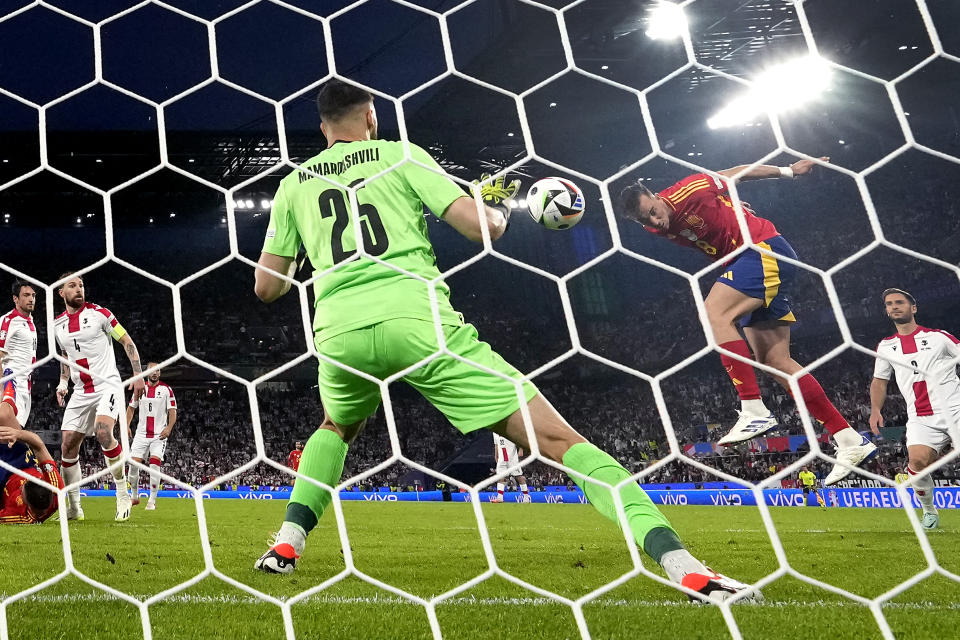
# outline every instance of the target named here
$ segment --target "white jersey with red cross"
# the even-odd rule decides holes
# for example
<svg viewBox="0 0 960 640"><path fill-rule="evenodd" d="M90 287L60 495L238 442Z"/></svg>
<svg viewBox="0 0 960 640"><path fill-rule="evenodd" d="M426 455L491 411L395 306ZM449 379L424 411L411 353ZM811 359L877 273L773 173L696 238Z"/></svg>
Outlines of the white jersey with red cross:
<svg viewBox="0 0 960 640"><path fill-rule="evenodd" d="M37 333L35 325L31 316L22 314L15 309L0 318L0 352L4 352L2 370L0 370L0 376L13 375L12 379L20 392L29 393L32 388L32 371L31 366L36 363L37 343Z"/></svg>
<svg viewBox="0 0 960 640"><path fill-rule="evenodd" d="M65 312L56 318L54 325L55 337L60 350L65 353L71 365L71 375L74 385L74 392L89 395L101 393L108 384L118 388L122 381L118 371L112 341L121 339L127 333L109 310L93 303L86 303L80 310L72 314ZM83 367L91 372L84 371L78 367Z"/></svg>
<svg viewBox="0 0 960 640"><path fill-rule="evenodd" d="M960 355L960 341L945 331L918 326L915 331L907 335L896 334L881 341L877 348L877 355L907 361L909 365L896 363L878 356L875 365L874 378L889 380L894 374L901 393L906 401L910 420L931 416L944 418L951 415L960 405L960 380L957 375L957 359Z"/></svg>
<svg viewBox="0 0 960 640"><path fill-rule="evenodd" d="M172 388L162 382L152 385L148 382L144 393L138 402L131 399L129 406L138 410L138 423L136 431L137 435L152 438L159 435L167 426L168 409L177 410L176 399Z"/></svg>
<svg viewBox="0 0 960 640"><path fill-rule="evenodd" d="M496 462L499 464L513 464L518 462L519 458L517 454L517 446L511 441L497 434L493 434L496 451Z"/></svg>

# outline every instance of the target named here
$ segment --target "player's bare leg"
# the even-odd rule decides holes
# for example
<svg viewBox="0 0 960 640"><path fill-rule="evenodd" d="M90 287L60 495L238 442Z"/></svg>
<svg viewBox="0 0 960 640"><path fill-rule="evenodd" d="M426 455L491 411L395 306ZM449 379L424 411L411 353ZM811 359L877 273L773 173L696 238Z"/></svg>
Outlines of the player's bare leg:
<svg viewBox="0 0 960 640"><path fill-rule="evenodd" d="M747 588L744 584L712 571L691 555L682 544L673 528L647 495L635 482L627 482L619 491L629 527L637 544L662 567L672 581L715 599L724 600ZM534 433L542 455L589 478L614 486L630 476L629 472L613 458L589 442L573 429L542 395L538 394L529 401L528 408ZM619 520L611 491L575 476L571 475L592 504L601 514L619 524ZM489 428L526 449L530 449L522 414L519 409L506 419Z"/></svg>
<svg viewBox="0 0 960 640"><path fill-rule="evenodd" d="M134 462L143 464L143 459L138 457L131 457L128 473L128 483L131 488L131 503L134 507L140 503L139 490L140 469L132 464Z"/></svg>
<svg viewBox="0 0 960 640"><path fill-rule="evenodd" d="M270 548L255 563L255 568L268 573L292 573L295 569L297 559L302 553L307 537L332 499L328 492L306 480L296 479L288 504L284 522L272 541ZM338 484L341 476L348 447L356 438L366 424L366 419L352 424L337 424L325 413L324 421L306 443L300 462L298 473L331 486Z"/></svg>
<svg viewBox="0 0 960 640"><path fill-rule="evenodd" d="M20 429L22 428L16 416L16 412L11 404L12 400L8 402L9 401L0 400L0 426L4 427L8 427L12 429Z"/></svg>
<svg viewBox="0 0 960 640"><path fill-rule="evenodd" d="M860 465L876 453L876 446L850 426L827 397L819 383L812 374L808 373L799 378L797 382L808 410L813 417L822 423L837 445L836 457L852 466ZM759 362L790 375L800 372L803 367L792 358L790 352L790 323L770 321L744 328L744 333ZM837 463L825 480L825 485L835 484L846 477L852 469ZM773 377L792 395L788 380L779 376Z"/></svg>
<svg viewBox="0 0 960 640"><path fill-rule="evenodd" d="M922 508L922 525L925 529L932 530L939 527L939 515L934 503L934 485L932 476L928 474L922 476L918 475L940 457L935 449L925 445L916 444L908 446L908 461L907 472L910 476L910 481L914 489L914 493Z"/></svg>
<svg viewBox="0 0 960 640"><path fill-rule="evenodd" d="M741 400L741 408L737 422L718 443L731 444L748 440L761 435L777 427L777 420L762 401L755 371L751 365L721 354L721 361ZM750 349L739 333L736 322L742 317L757 310L763 305L763 301L749 296L721 282L716 282L712 287L705 301L705 306L709 324L717 345L745 358L752 359Z"/></svg>
<svg viewBox="0 0 960 640"><path fill-rule="evenodd" d="M79 465L79 453L81 445L85 437L85 433L69 430L62 430L61 457L61 473L65 485L71 485L77 483L81 480L81 473ZM80 501L80 493L78 484L67 491L67 519L72 520L83 520L84 516Z"/></svg>
<svg viewBox="0 0 960 640"><path fill-rule="evenodd" d="M115 520L121 522L129 519L132 505L132 501L127 489L127 481L125 471L125 466L122 462L122 447L112 434L116 420L109 416L99 415L95 419L95 436L100 445L108 467L114 479L117 505Z"/></svg>

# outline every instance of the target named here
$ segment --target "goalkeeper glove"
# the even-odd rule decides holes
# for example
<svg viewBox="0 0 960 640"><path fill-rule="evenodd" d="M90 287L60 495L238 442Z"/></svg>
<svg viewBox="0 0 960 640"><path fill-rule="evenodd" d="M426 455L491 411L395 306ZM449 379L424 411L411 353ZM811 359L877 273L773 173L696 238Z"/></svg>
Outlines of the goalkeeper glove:
<svg viewBox="0 0 960 640"><path fill-rule="evenodd" d="M508 226L512 210L512 200L519 191L521 184L520 179L515 179L507 183L502 175L492 180L490 174L484 173L473 183L479 185L481 198L485 204L501 211Z"/></svg>

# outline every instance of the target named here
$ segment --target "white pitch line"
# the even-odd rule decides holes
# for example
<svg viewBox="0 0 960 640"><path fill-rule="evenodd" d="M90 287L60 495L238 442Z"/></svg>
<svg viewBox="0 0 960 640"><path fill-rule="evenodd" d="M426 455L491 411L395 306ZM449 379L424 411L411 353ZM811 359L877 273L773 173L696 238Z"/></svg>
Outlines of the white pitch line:
<svg viewBox="0 0 960 640"><path fill-rule="evenodd" d="M515 606L530 607L560 605L557 601L542 597L519 598L489 597L484 598L460 597L443 601L437 606ZM321 595L307 599L303 602L340 605L416 605L409 600L392 596L341 596ZM266 604L263 600L249 596L177 594L158 603L233 605ZM102 593L38 595L25 598L22 602L50 603L57 604L115 602L117 598ZM646 607L659 607L663 608L700 606L699 604L683 600L638 600L605 598L592 601L586 605L641 608ZM795 600L767 601L760 604L745 603L737 606L776 608L801 608L818 609L822 607L850 607L863 608L862 604L845 600L834 601L816 600L807 601ZM960 610L960 602L942 604L929 602L892 602L883 604L884 609L918 610L931 612ZM144 600L154 594L129 594L136 599ZM13 594L0 593L0 601Z"/></svg>

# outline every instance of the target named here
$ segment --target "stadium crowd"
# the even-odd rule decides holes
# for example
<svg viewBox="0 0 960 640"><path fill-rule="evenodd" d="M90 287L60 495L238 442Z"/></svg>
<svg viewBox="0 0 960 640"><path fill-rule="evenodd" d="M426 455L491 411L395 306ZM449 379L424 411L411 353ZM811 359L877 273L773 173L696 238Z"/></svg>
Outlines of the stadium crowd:
<svg viewBox="0 0 960 640"><path fill-rule="evenodd" d="M168 474L196 487L208 483L253 460L256 450L249 404L244 387L234 384L221 384L211 389L176 389L180 410L163 469ZM600 390L578 393L579 384L547 381L543 386L549 396L563 400L557 402L568 421L633 471L641 471L670 452L664 429L650 393L637 393L636 384L611 381ZM463 437L433 408L398 384L394 397L394 414L400 448L406 458L440 471L477 438L489 442L487 433ZM321 419L322 411L315 389L299 383L278 384L284 388L257 392L265 452L269 458L283 465L296 440L305 441ZM679 379L662 387L679 446L718 439L707 426L730 417L735 400L722 376ZM745 480L758 481L782 469L808 450L785 452L749 451L745 445L695 457L704 464ZM343 478L366 472L392 455L382 407L350 449ZM846 371L839 380L825 379L837 400L838 408L862 431L867 431L868 399L867 390L872 370ZM416 484L432 489L435 481L413 473L404 464L397 463L357 483L363 487L404 487ZM227 485L289 486L293 476L261 462L223 483ZM650 474L647 483L710 482L718 478L693 466L674 461ZM891 479L905 464L905 443L880 440L881 453L867 468ZM785 427L775 435L798 434L803 432L791 398L766 383L771 406ZM536 462L526 469L529 482L533 488L568 484L568 478L553 468ZM85 477L103 468L103 457L91 439L83 448L82 463ZM36 425L56 425L60 416L50 397L37 414ZM905 414L902 402L895 397L888 403L887 424L903 424ZM955 464L940 476L960 478L960 464ZM820 461L810 466L822 477L830 468ZM481 449L490 456L490 447L485 444Z"/></svg>
<svg viewBox="0 0 960 640"><path fill-rule="evenodd" d="M305 352L299 304L291 295L268 307L252 300L252 269L235 260L183 286L181 293L184 344L192 356L251 380ZM636 283L616 271L602 284L618 309L600 312L579 300L576 286L570 288L580 341L591 352L651 374L672 366L704 345L703 330L684 282L659 291L650 287L634 290ZM648 383L578 357L535 380L572 425L637 472L669 452L663 424ZM256 451L246 390L234 383L184 385L171 378L181 410L163 469L190 485L204 484L252 460ZM882 248L832 275L838 298L855 340L870 350L890 329L877 296L887 286L902 286L912 291L920 303L920 323L959 332L956 275L939 267ZM493 347L522 370L530 371L569 349L565 331L556 329L564 320L554 297L520 287L522 302L496 303L503 290L500 277L469 279L453 285L453 303ZM902 180L869 184L888 239L950 262L958 261L957 203L942 182L912 172ZM145 359L162 360L175 354L177 345L170 290L116 265L106 264L86 276L88 299L111 308L133 337ZM660 382L669 418L680 446L719 439L708 425L729 425L737 400L715 354L708 354ZM302 377L277 383L275 390L258 389L265 453L282 464L296 440L306 440L322 418L316 389ZM410 392L397 390L394 409L401 449L410 459L441 470L473 441L458 434L437 411ZM802 204L786 198L770 214L809 264L825 269L865 245L864 224L818 225L803 220ZM799 321L794 330L793 351L798 362L811 362L843 342L817 274L802 273L792 303ZM872 358L847 349L816 369L816 375L841 413L860 431L867 431ZM798 453L747 452L743 447L704 457L705 463L751 481L762 478L795 459ZM382 408L350 449L344 475L355 475L387 459L391 451ZM46 364L37 371L32 422L36 429L57 430L62 413L54 403L50 381L56 381L56 365ZM927 225L908 224L896 218L889 203L899 199L909 176L919 181L929 209L942 212ZM762 393L782 424L778 436L804 432L791 396L761 373ZM245 471L231 482L266 486L288 484L291 477L262 463ZM650 477L662 482L706 481L709 475L691 466L673 463ZM874 467L890 477L903 465L902 442L885 443ZM178 254L178 278L213 261L186 244ZM566 478L550 467L534 464L529 470L531 485L566 484ZM364 482L385 487L399 483L410 474L397 464ZM903 401L894 391L886 406L886 424L903 425L906 417ZM85 475L102 467L102 457L91 439L82 450ZM69 266L12 262L20 269L46 277ZM168 254L138 256L138 265L156 265L163 276ZM437 247L446 263L462 259L459 248ZM259 242L263 231L252 224L240 230ZM543 239L538 251L547 257L555 248ZM47 344L45 323L38 323L40 345ZM45 300L40 296L35 315L45 317ZM88 262L79 245L73 259ZM127 364L118 357L122 374Z"/></svg>

